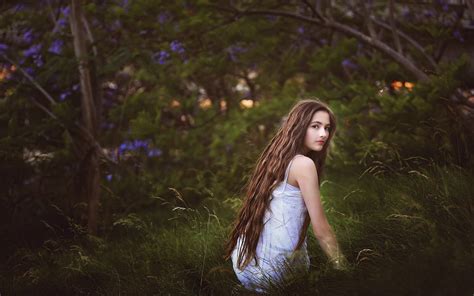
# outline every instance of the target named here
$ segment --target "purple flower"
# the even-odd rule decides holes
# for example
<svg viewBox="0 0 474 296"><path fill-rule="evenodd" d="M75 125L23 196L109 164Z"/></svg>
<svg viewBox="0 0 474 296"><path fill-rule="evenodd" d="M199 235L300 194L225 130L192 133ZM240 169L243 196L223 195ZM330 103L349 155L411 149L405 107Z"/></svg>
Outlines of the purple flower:
<svg viewBox="0 0 474 296"><path fill-rule="evenodd" d="M31 43L33 40L33 35L32 30L27 30L24 34L23 32L22 39L27 43Z"/></svg>
<svg viewBox="0 0 474 296"><path fill-rule="evenodd" d="M70 13L70 7L68 6L66 6L60 9L62 14L64 15L62 16L69 17Z"/></svg>
<svg viewBox="0 0 474 296"><path fill-rule="evenodd" d="M115 20L115 21L111 23L110 28L113 31L119 31L121 29L122 25L121 21L119 20Z"/></svg>
<svg viewBox="0 0 474 296"><path fill-rule="evenodd" d="M163 50L162 50L158 52L153 54L152 58L155 63L158 63L162 65L166 63L168 58L170 57L170 55L167 51Z"/></svg>
<svg viewBox="0 0 474 296"><path fill-rule="evenodd" d="M0 43L0 53L4 53L8 48L8 46L6 44L2 43Z"/></svg>
<svg viewBox="0 0 474 296"><path fill-rule="evenodd" d="M60 94L60 101L64 101L67 97L71 95L71 92L69 91L67 91Z"/></svg>
<svg viewBox="0 0 474 296"><path fill-rule="evenodd" d="M246 50L246 49L240 46L234 45L232 45L227 48L227 51L229 54L230 59L234 62L235 62L238 60L238 56L240 53L244 53Z"/></svg>
<svg viewBox="0 0 474 296"><path fill-rule="evenodd" d="M424 16L429 18L434 16L435 14L435 12L431 10L425 10L423 13Z"/></svg>
<svg viewBox="0 0 474 296"><path fill-rule="evenodd" d="M267 15L266 17L268 20L273 22L277 20L277 16L273 15Z"/></svg>
<svg viewBox="0 0 474 296"><path fill-rule="evenodd" d="M304 34L305 30L303 26L299 26L301 27L298 27L297 32L300 34Z"/></svg>
<svg viewBox="0 0 474 296"><path fill-rule="evenodd" d="M119 146L118 153L121 154L126 151L135 151L140 149L145 150L148 148L150 141L151 140L142 140L136 139L132 141L126 141L124 142Z"/></svg>
<svg viewBox="0 0 474 296"><path fill-rule="evenodd" d="M51 45L48 50L50 52L56 54L60 54L62 50L63 45L63 41L61 40L54 40L51 44Z"/></svg>
<svg viewBox="0 0 474 296"><path fill-rule="evenodd" d="M33 57L38 55L41 49L41 44L35 44L28 49L22 52L25 57Z"/></svg>
<svg viewBox="0 0 474 296"><path fill-rule="evenodd" d="M113 175L112 174L108 174L107 176L106 174L106 179L108 182L112 181L113 177Z"/></svg>
<svg viewBox="0 0 474 296"><path fill-rule="evenodd" d="M57 33L59 31L63 29L67 26L68 22L67 17L60 17L58 20L56 25L53 31L53 33Z"/></svg>
<svg viewBox="0 0 474 296"><path fill-rule="evenodd" d="M442 6L442 8L445 12L446 11L449 9L449 5L448 5L447 1L443 0L439 0L437 1L440 6Z"/></svg>
<svg viewBox="0 0 474 296"><path fill-rule="evenodd" d="M162 150L156 148L152 148L154 149L149 150L147 154L149 158L150 157L158 157L162 155Z"/></svg>
<svg viewBox="0 0 474 296"><path fill-rule="evenodd" d="M41 57L39 56L37 56L34 60L35 65L38 67L42 67L44 64L44 63Z"/></svg>
<svg viewBox="0 0 474 296"><path fill-rule="evenodd" d="M22 4L18 4L14 6L15 13L16 12L24 10L24 7L26 7Z"/></svg>
<svg viewBox="0 0 474 296"><path fill-rule="evenodd" d="M349 59L344 59L341 63L342 66L349 69L356 69L357 67L358 66Z"/></svg>
<svg viewBox="0 0 474 296"><path fill-rule="evenodd" d="M184 48L182 44L179 41L175 40L170 43L170 47L173 52L178 52L176 53L183 54L184 52Z"/></svg>
<svg viewBox="0 0 474 296"><path fill-rule="evenodd" d="M459 30L455 30L453 33L454 39L455 37L458 41L462 42L466 41L465 40L462 35L460 31Z"/></svg>
<svg viewBox="0 0 474 296"><path fill-rule="evenodd" d="M411 12L409 8L407 6L403 6L402 8L402 12L401 13L404 18L409 18L411 16Z"/></svg>
<svg viewBox="0 0 474 296"><path fill-rule="evenodd" d="M167 22L168 20L169 22L170 16L168 12L162 12L158 15L157 19L160 24L163 24Z"/></svg>
<svg viewBox="0 0 474 296"><path fill-rule="evenodd" d="M107 130L113 129L115 126L115 124L110 122L102 122L101 124L101 128Z"/></svg>

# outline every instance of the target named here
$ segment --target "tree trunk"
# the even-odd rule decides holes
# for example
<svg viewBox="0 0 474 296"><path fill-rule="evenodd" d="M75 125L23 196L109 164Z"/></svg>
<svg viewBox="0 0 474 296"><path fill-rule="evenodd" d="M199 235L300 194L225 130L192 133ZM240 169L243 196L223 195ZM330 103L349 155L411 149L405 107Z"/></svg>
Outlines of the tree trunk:
<svg viewBox="0 0 474 296"><path fill-rule="evenodd" d="M83 21L85 18L82 8L82 0L71 0L71 20L70 18L71 29L74 41L74 49L76 58L78 62L78 68L80 76L81 96L81 112L83 125L93 138L95 140L97 136L98 119L97 112L97 107L95 103L92 86L93 84L90 65L89 56L87 48L85 30ZM80 147L77 151L81 151L79 157L81 162L80 179L80 185L82 186L81 195L81 200L88 202L88 231L93 234L97 234L98 212L100 193L100 173L98 149L96 145L92 145L90 141L85 141L81 138L75 138L76 145Z"/></svg>

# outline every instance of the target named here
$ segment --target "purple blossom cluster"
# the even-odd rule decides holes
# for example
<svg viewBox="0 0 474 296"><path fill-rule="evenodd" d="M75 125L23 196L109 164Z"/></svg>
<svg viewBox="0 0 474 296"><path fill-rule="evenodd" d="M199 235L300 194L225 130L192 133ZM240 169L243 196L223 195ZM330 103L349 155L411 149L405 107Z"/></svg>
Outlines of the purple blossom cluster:
<svg viewBox="0 0 474 296"><path fill-rule="evenodd" d="M6 44L2 43L0 43L0 53L4 53L8 50L8 46Z"/></svg>
<svg viewBox="0 0 474 296"><path fill-rule="evenodd" d="M115 128L115 124L110 122L104 122L101 124L101 128L107 130L111 130L111 129Z"/></svg>
<svg viewBox="0 0 474 296"><path fill-rule="evenodd" d="M50 52L56 54L60 54L62 50L63 45L63 41L61 40L54 40L51 44L48 50Z"/></svg>
<svg viewBox="0 0 474 296"><path fill-rule="evenodd" d="M29 30L25 31L22 35L22 40L27 43L30 44L33 40L34 36L33 35L32 30Z"/></svg>
<svg viewBox="0 0 474 296"><path fill-rule="evenodd" d="M153 54L152 58L154 62L160 64L160 65L164 65L170 57L170 54L166 50L162 50Z"/></svg>
<svg viewBox="0 0 474 296"><path fill-rule="evenodd" d="M163 24L167 22L171 19L171 15L167 12L161 12L157 17L157 21L161 24Z"/></svg>
<svg viewBox="0 0 474 296"><path fill-rule="evenodd" d="M452 34L455 39L456 39L460 42L464 42L465 40L460 31L459 30L455 30Z"/></svg>
<svg viewBox="0 0 474 296"><path fill-rule="evenodd" d="M23 51L23 56L27 58L32 57L32 58L36 58L39 54L41 50L41 44L34 44L29 48Z"/></svg>
<svg viewBox="0 0 474 296"><path fill-rule="evenodd" d="M153 62L162 65L166 64L171 57L171 55L169 51L165 50L161 50L157 52L155 52L152 56ZM180 55L184 55L185 51L183 44L177 40L173 40L169 45L170 51L176 53Z"/></svg>
<svg viewBox="0 0 474 296"><path fill-rule="evenodd" d="M79 89L79 84L74 84L72 87L72 89L68 90L65 91L60 93L59 101L64 101L65 99L71 95L72 95L73 92L77 92Z"/></svg>
<svg viewBox="0 0 474 296"><path fill-rule="evenodd" d="M179 54L184 54L184 50L185 51L183 46L179 41L175 40L174 40L170 43L170 47L171 51L175 52Z"/></svg>
<svg viewBox="0 0 474 296"><path fill-rule="evenodd" d="M60 9L61 13L56 23L56 25L53 31L55 33L56 33L62 30L67 26L70 13L70 8L69 6L65 6Z"/></svg>
<svg viewBox="0 0 474 296"><path fill-rule="evenodd" d="M341 62L341 64L344 68L351 69L356 69L357 67L357 65L349 59L347 58L345 59Z"/></svg>
<svg viewBox="0 0 474 296"><path fill-rule="evenodd" d="M37 67L42 67L44 63L42 58L40 54L42 47L42 45L40 44L34 44L27 49L23 51L23 56L26 58L32 58L34 62Z"/></svg>
<svg viewBox="0 0 474 296"><path fill-rule="evenodd" d="M449 5L447 1L445 0L437 0L438 5L440 5L441 6L443 11L448 11L449 9Z"/></svg>
<svg viewBox="0 0 474 296"><path fill-rule="evenodd" d="M240 46L236 45L232 45L228 47L227 48L226 50L229 55L229 58L234 62L238 61L238 55L242 53L246 52L246 49Z"/></svg>
<svg viewBox="0 0 474 296"><path fill-rule="evenodd" d="M121 155L124 153L128 151L144 151L148 157L158 157L162 155L162 150L155 148L151 147L149 139L143 140L136 139L132 141L126 141L121 144L118 149L118 154Z"/></svg>

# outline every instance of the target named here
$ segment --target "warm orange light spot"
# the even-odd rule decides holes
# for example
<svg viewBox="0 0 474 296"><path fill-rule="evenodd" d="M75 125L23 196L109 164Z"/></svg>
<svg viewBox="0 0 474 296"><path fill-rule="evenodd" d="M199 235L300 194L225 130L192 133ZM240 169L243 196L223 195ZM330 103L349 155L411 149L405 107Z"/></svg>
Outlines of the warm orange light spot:
<svg viewBox="0 0 474 296"><path fill-rule="evenodd" d="M400 81L393 81L391 85L395 90L399 90L403 87L403 83Z"/></svg>
<svg viewBox="0 0 474 296"><path fill-rule="evenodd" d="M252 108L254 105L254 101L249 99L245 99L240 101L240 107L244 109Z"/></svg>
<svg viewBox="0 0 474 296"><path fill-rule="evenodd" d="M227 110L227 102L224 100L220 100L220 109L223 113L224 112Z"/></svg>
<svg viewBox="0 0 474 296"><path fill-rule="evenodd" d="M174 99L173 99L170 104L171 107L173 108L177 108L181 106L181 103L178 101Z"/></svg>
<svg viewBox="0 0 474 296"><path fill-rule="evenodd" d="M405 88L406 88L410 91L412 90L415 84L410 82L405 82L404 84Z"/></svg>
<svg viewBox="0 0 474 296"><path fill-rule="evenodd" d="M211 108L212 106L212 102L209 98L205 98L200 100L199 101L199 106L200 108L205 110Z"/></svg>

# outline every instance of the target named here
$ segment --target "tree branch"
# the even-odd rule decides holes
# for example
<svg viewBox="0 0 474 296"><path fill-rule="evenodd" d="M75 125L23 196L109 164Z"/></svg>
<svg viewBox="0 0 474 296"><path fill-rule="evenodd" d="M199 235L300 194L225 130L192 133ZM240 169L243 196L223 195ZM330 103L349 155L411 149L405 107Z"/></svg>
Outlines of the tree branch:
<svg viewBox="0 0 474 296"><path fill-rule="evenodd" d="M21 67L11 59L4 54L1 54L2 58L3 58L10 63L16 66L17 68L51 103L53 105L57 104L49 93L30 75L25 71ZM103 151L103 149L99 143L93 139L92 135L83 127L75 122L74 126L81 133L83 138L87 139L91 146L96 147L102 157L111 163L116 164L118 163L107 156ZM30 100L39 108L49 116L54 119L58 121L61 126L65 128L65 129L69 134L73 133L69 127L59 118L53 113L45 106L30 96Z"/></svg>
<svg viewBox="0 0 474 296"><path fill-rule="evenodd" d="M425 81L429 80L429 76L422 71L407 58L391 48L386 44L378 40L368 36L352 27L343 24L331 19L324 22L324 23L316 19L285 11L271 10L247 10L245 11L236 11L242 15L274 15L286 17L303 21L320 26L334 29L338 31L353 37L367 44L368 44L386 54L400 64L415 76L418 80Z"/></svg>
<svg viewBox="0 0 474 296"><path fill-rule="evenodd" d="M394 40L397 50L400 54L404 54L402 52L402 48L398 34L397 30L396 29L396 25L394 19L394 5L393 0L389 0L389 19L391 27Z"/></svg>
<svg viewBox="0 0 474 296"><path fill-rule="evenodd" d="M398 36L402 38L406 41L420 53L421 53L424 58L428 61L431 67L436 71L438 70L438 66L437 63L432 57L428 55L422 46L412 38L406 34L402 31L398 30L395 25L392 26L387 24L382 21L375 18L371 20L377 25L385 29L394 33ZM349 7L360 17L366 17L363 15L351 6Z"/></svg>
<svg viewBox="0 0 474 296"><path fill-rule="evenodd" d="M17 63L4 54L2 52L1 56L7 61L11 64L15 66L34 86L45 96L52 105L56 105L57 103L56 102L48 92L30 75Z"/></svg>

